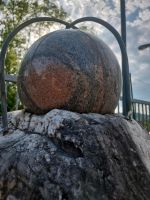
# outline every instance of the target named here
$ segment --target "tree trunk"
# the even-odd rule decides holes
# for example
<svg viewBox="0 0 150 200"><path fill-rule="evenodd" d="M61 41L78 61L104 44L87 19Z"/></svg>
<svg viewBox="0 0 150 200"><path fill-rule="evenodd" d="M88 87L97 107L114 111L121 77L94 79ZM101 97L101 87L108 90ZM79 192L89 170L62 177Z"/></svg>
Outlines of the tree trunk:
<svg viewBox="0 0 150 200"><path fill-rule="evenodd" d="M68 200L150 200L150 137L147 132L142 129L135 121L129 121L122 116L114 115L86 114L80 114L56 109L49 112L45 115L34 115L21 111L13 112L8 114L9 120L9 130L7 135L0 137L0 200L15 200Z"/></svg>

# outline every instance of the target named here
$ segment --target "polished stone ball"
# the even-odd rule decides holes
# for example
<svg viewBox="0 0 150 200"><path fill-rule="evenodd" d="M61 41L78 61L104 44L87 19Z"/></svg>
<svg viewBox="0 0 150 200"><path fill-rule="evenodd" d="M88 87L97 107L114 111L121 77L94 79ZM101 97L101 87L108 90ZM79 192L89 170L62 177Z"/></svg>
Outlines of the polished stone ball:
<svg viewBox="0 0 150 200"><path fill-rule="evenodd" d="M107 113L113 113L117 105L119 99L121 87L121 77L120 68L116 58L112 51L105 43L96 37L88 33L77 30L60 30L48 34L42 37L31 46L27 52L22 62L18 77L18 90L20 98L27 111L38 114L42 114L47 112L52 109L56 108L79 112L80 113L86 112Z"/></svg>

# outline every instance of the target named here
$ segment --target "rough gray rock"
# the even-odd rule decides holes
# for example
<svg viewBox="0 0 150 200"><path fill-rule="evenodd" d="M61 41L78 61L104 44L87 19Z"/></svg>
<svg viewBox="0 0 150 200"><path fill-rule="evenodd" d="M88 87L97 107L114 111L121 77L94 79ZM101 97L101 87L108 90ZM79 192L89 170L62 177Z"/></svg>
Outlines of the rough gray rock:
<svg viewBox="0 0 150 200"><path fill-rule="evenodd" d="M9 113L9 131L7 135L0 137L0 199L13 200L67 200L150 200L150 136L134 121L129 121L122 116L114 115L86 114L80 114L62 110L55 109L44 115L34 115L20 111Z"/></svg>

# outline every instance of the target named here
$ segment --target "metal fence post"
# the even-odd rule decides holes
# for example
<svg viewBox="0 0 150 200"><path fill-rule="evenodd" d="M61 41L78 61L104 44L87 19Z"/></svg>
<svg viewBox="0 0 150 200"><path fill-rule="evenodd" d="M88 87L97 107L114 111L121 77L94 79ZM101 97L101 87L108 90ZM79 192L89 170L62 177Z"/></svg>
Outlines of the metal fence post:
<svg viewBox="0 0 150 200"><path fill-rule="evenodd" d="M127 115L128 117L129 111L131 111L131 97L130 88L129 71L129 67L127 61L123 56L122 59L122 69L123 85L123 113L126 117ZM122 39L124 43L124 44L126 48L126 17L125 4L125 0L120 0L120 4L121 20L121 33Z"/></svg>

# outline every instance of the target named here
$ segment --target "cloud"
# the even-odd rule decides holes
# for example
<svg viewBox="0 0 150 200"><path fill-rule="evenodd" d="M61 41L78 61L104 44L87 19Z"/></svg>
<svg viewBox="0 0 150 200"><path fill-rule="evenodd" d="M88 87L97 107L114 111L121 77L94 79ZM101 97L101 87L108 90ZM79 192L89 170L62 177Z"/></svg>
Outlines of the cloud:
<svg viewBox="0 0 150 200"><path fill-rule="evenodd" d="M150 1L146 0L127 0L126 3L127 32L127 49L129 60L130 67L130 71L132 75L134 96L136 98L148 100L150 101L150 82L149 78L150 74L150 51L145 50L141 51L138 50L138 46L142 44L150 42ZM82 0L84 1L76 0L59 0L58 3L63 6L63 7L68 13L70 19L74 20L81 17L89 16L93 16L104 19L117 29L120 33L120 0L92 0L94 1L88 0ZM104 28L100 26L93 24L88 27L92 26L92 31L96 34L108 44L114 52L118 59L121 64L120 50L116 41L112 34Z"/></svg>
<svg viewBox="0 0 150 200"><path fill-rule="evenodd" d="M138 50L138 46L145 43L150 42L150 0L126 0L126 7L127 29L127 50L129 59L130 71L132 75L132 79L134 98L144 99L150 101L150 90L149 92L150 84L149 86L150 80L149 78L150 74L150 51L146 50L140 51ZM87 16L92 16L100 18L108 22L117 29L118 32L120 32L120 0L75 0L55 0L55 3L60 7L61 5L68 14L68 20L75 20L75 19ZM112 34L104 27L94 23L83 23L78 26L86 25L91 32L101 38L111 48L118 59L121 66L121 54L120 49L116 40ZM54 25L51 29L45 30L45 33L54 30L59 29L58 25ZM30 38L34 41L36 37L34 35Z"/></svg>

